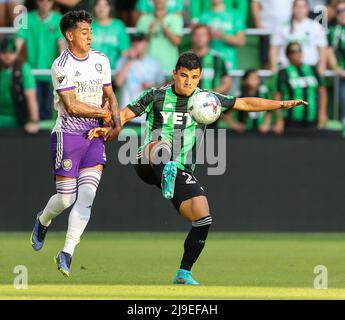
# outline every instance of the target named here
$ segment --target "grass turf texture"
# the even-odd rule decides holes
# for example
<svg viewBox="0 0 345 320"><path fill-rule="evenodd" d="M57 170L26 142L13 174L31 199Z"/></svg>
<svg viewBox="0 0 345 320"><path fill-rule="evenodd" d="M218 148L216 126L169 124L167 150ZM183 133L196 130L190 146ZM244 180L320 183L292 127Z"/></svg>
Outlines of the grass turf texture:
<svg viewBox="0 0 345 320"><path fill-rule="evenodd" d="M53 262L53 257L64 244L64 233L49 232L44 248L39 252L34 252L29 243L29 233L0 233L0 299L345 299L345 237L341 234L297 234L211 233L205 249L193 271L193 275L203 285L196 287L172 285L172 280L176 272L182 253L185 233L86 233L78 247L72 263L71 277L66 279L57 271ZM13 283L15 276L13 270L16 265L24 265L28 268L29 288L20 290L14 288ZM325 265L328 269L328 289L313 289L313 282L316 275L313 268L318 265Z"/></svg>

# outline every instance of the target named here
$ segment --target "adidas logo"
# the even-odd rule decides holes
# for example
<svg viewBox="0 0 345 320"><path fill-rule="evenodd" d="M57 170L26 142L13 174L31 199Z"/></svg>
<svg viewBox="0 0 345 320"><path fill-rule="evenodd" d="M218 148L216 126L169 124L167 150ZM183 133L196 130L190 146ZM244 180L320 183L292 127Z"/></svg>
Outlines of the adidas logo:
<svg viewBox="0 0 345 320"><path fill-rule="evenodd" d="M76 70L75 77L80 76L81 76L81 74L78 70L77 72Z"/></svg>

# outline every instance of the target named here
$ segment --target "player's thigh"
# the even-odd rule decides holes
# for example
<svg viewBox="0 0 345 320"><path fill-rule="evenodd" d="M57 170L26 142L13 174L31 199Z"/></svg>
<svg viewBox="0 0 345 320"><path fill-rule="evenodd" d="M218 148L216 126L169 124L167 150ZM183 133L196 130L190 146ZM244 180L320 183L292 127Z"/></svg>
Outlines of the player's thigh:
<svg viewBox="0 0 345 320"><path fill-rule="evenodd" d="M172 202L175 207L183 217L190 221L194 221L202 218L209 215L209 208L207 199L206 194L204 189L196 177L192 173L184 171L178 169L178 171L175 182L175 186L174 197L172 200Z"/></svg>
<svg viewBox="0 0 345 320"><path fill-rule="evenodd" d="M72 180L70 181L75 180L77 179L75 178L71 178L57 175L55 177L55 181L58 182Z"/></svg>
<svg viewBox="0 0 345 320"><path fill-rule="evenodd" d="M205 196L197 196L182 202L179 209L180 214L186 219L192 222L201 219L210 215L210 212L207 197Z"/></svg>
<svg viewBox="0 0 345 320"><path fill-rule="evenodd" d="M149 162L151 165L154 164L155 154L160 148L164 147L170 149L171 152L171 147L169 143L165 141L152 141L151 143L147 145L144 149L144 153L143 154L146 159L149 159Z"/></svg>
<svg viewBox="0 0 345 320"><path fill-rule="evenodd" d="M101 163L100 165L98 165L90 167L81 168L80 171L81 172L85 171L86 170L95 169L100 171L101 172L103 171L104 167Z"/></svg>

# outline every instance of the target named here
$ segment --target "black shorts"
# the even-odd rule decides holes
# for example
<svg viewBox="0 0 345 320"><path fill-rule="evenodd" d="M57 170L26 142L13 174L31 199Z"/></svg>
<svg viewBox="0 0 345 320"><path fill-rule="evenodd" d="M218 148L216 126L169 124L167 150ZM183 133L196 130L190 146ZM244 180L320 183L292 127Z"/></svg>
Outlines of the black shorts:
<svg viewBox="0 0 345 320"><path fill-rule="evenodd" d="M178 169L175 184L174 196L171 200L173 204L178 212L182 202L197 196L207 196L203 188L194 175L185 171ZM158 179L151 166L152 165L139 163L139 164L134 165L137 174L145 183L150 184L156 185L161 190L161 179Z"/></svg>

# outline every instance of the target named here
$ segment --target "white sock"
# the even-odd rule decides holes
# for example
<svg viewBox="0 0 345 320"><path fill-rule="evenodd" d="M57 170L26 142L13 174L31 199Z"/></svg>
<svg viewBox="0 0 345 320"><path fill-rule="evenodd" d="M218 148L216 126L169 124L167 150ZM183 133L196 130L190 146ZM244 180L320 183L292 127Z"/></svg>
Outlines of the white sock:
<svg viewBox="0 0 345 320"><path fill-rule="evenodd" d="M81 171L80 175L78 179L78 194L77 199L71 211L69 216L69 220L68 229L66 237L65 244L63 251L70 254L72 256L74 252L76 245L80 242L80 238L82 234L85 229L90 218L92 205L94 200L99 182L100 181L102 172L96 169L92 168Z"/></svg>
<svg viewBox="0 0 345 320"><path fill-rule="evenodd" d="M50 225L52 220L75 202L76 196L77 187L77 183L76 179L70 179L72 180L67 180L56 182L56 186L57 194L53 195L49 200L46 206L43 211L43 214L39 218L40 222L46 227Z"/></svg>

